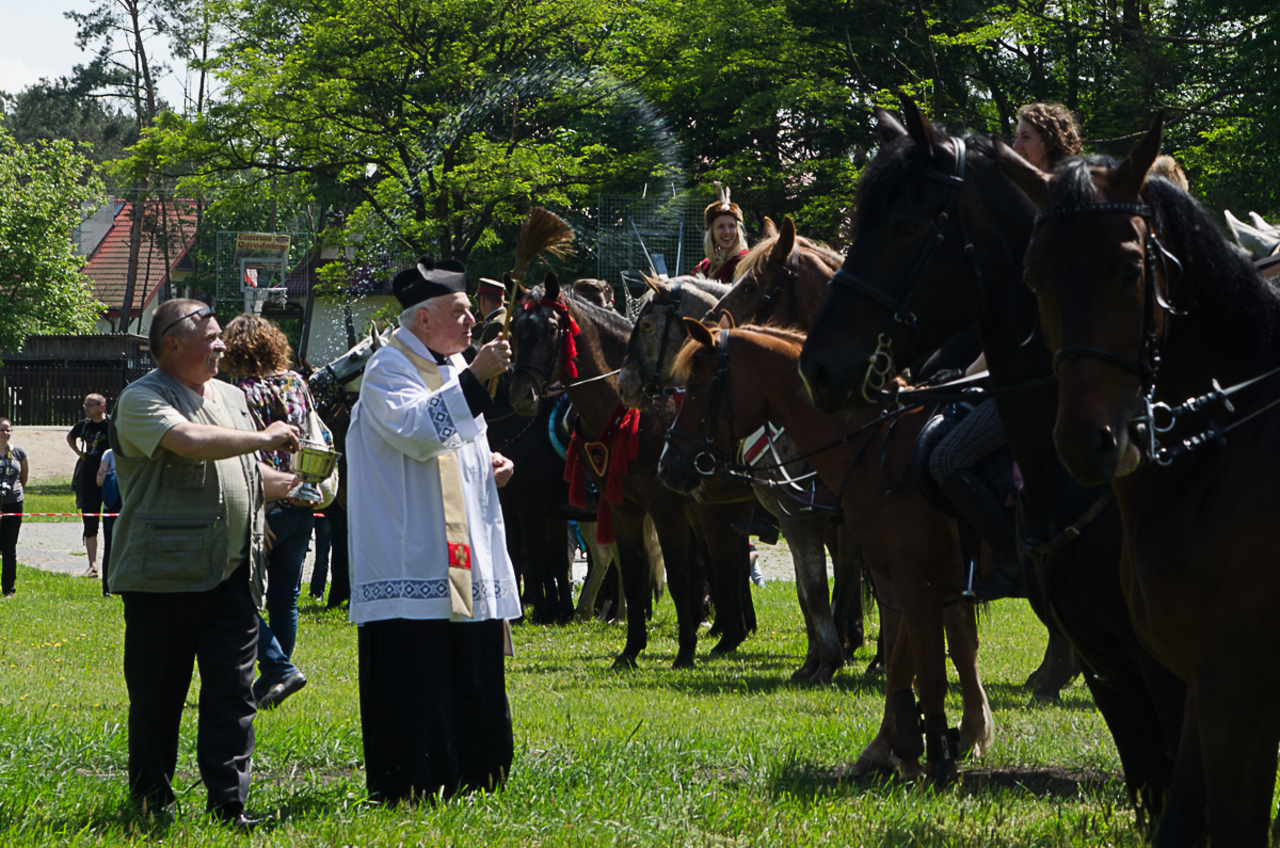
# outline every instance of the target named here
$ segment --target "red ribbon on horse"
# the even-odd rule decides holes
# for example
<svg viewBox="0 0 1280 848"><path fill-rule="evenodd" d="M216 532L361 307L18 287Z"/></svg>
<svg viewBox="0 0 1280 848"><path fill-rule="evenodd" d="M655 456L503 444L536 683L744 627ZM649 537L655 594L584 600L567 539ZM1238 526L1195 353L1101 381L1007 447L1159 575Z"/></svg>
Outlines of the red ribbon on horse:
<svg viewBox="0 0 1280 848"><path fill-rule="evenodd" d="M575 430L568 447L564 478L570 484L569 499L572 506L585 507L585 481L582 455L586 453L594 471L606 480L597 510L596 541L601 544L611 544L615 541L609 504L619 504L623 502L622 480L626 475L630 462L638 457L640 446L639 428L640 410L629 409L619 402L605 426L594 441L588 442Z"/></svg>
<svg viewBox="0 0 1280 848"><path fill-rule="evenodd" d="M545 298L536 302L525 300L522 308L526 311L541 307L551 308L562 316L561 326L564 331L564 350L565 354L564 371L566 376L570 378L577 378L578 374L576 362L577 355L576 338L580 331L578 325L569 312L562 295L554 300ZM567 330L563 325L567 319Z"/></svg>

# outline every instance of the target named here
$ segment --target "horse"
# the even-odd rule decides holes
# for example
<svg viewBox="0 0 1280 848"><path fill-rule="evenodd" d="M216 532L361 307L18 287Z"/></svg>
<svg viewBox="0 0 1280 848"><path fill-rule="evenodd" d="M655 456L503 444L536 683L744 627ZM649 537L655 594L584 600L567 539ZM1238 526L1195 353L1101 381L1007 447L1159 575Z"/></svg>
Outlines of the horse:
<svg viewBox="0 0 1280 848"><path fill-rule="evenodd" d="M856 550L849 539L842 550L836 545L837 525L819 512L802 512L800 502L787 498L784 479L775 473L769 481L753 485L755 499L777 518L795 563L798 596L808 638L808 649L803 663L791 676L791 680L819 685L829 683L845 661L862 644L861 569ZM688 336L681 317L701 316L731 288L698 275L662 280L647 279L651 292L636 318L618 384L618 394L628 407L640 409L651 407L654 399L670 393L671 365ZM825 546L829 534L837 575L838 619L844 628L837 626L828 597ZM784 457L797 454L785 436L775 440L774 450ZM717 487L722 497L741 498L743 486L733 485L727 493L724 486ZM700 501L709 502L711 495L704 490Z"/></svg>
<svg viewBox="0 0 1280 848"><path fill-rule="evenodd" d="M866 170L859 190L856 237L805 346L800 367L816 406L826 410L867 406L881 395L875 389L910 361L977 319L999 413L1024 482L1019 502L1019 532L1032 607L1051 631L1067 638L1085 666L1085 681L1115 740L1131 796L1151 827L1160 815L1172 772L1171 750L1176 743L1183 687L1137 638L1121 586L1121 533L1119 515L1106 487L1082 486L1072 480L1055 453L1050 430L1057 408L1050 358L1040 342L1035 299L1022 283L1021 259L1030 238L1035 208L1000 172L992 143L979 137L950 138L942 135L904 98L905 128L887 112L877 111L885 144Z"/></svg>
<svg viewBox="0 0 1280 848"><path fill-rule="evenodd" d="M717 332L686 318L690 339L677 358L675 372L686 380L686 398L672 428L659 467L660 478L676 492L694 492L713 470L735 468L732 457L739 435L772 420L782 425L819 475L839 496L848 530L857 541L880 586L892 588L893 602L902 610L902 627L884 630L888 657L886 710L880 732L859 758L857 769L891 768L890 750L901 760L904 777L925 776L944 784L956 774L956 761L943 703L946 692L944 612L951 612L950 650L961 681L965 708L959 732L959 749L981 755L994 739L994 723L975 663L978 645L974 607L958 603L961 560L956 524L928 504L913 478L909 460L912 445L927 417L920 408L884 416L879 408L850 416L817 413L807 402L796 369L804 336L788 329L754 326L731 331L726 320ZM921 739L920 713L924 715L924 743ZM927 753L923 769L917 762L921 753Z"/></svg>
<svg viewBox="0 0 1280 848"><path fill-rule="evenodd" d="M692 504L667 492L656 478L657 460L666 428L674 417L674 403L668 400L650 412L632 416L621 407L615 386L606 381L623 357L633 324L620 314L597 306L571 290L562 290L554 274L531 290L511 323L511 337L514 349L513 407L522 414L531 415L550 384L562 382L579 414L578 431L596 439L581 446L579 457L605 499L613 491L621 502L610 503L600 515L612 519L628 607L633 612L644 609L648 583L643 541L644 514L652 515L667 570L668 587L676 609L679 636L674 668L692 667L703 603L697 537L685 511ZM744 545L730 525L743 515L741 505L708 505L694 508L702 516L701 529L717 578L712 581L717 593L717 618L727 617L717 652L730 650L746 638L746 622L735 586L746 582ZM632 614L628 615L626 644L614 663L616 669L635 668L638 655L648 643L644 615ZM610 444L595 436L609 431Z"/></svg>
<svg viewBox="0 0 1280 848"><path fill-rule="evenodd" d="M1280 431L1275 374L1280 370L1280 292L1261 278L1252 262L1223 238L1205 211L1178 186L1147 174L1161 144L1162 118L1158 119L1122 162L1096 157L1069 163L1050 175L1002 155L1002 169L1041 209L1024 266L1059 380L1059 405L1052 435L1063 464L1083 484L1111 481L1123 518L1125 544L1122 577L1135 626L1144 642L1188 687L1172 786L1155 845L1267 845L1280 735L1280 678L1267 672L1280 645L1280 572L1273 568L1280 530L1272 516L1280 504L1271 475Z"/></svg>

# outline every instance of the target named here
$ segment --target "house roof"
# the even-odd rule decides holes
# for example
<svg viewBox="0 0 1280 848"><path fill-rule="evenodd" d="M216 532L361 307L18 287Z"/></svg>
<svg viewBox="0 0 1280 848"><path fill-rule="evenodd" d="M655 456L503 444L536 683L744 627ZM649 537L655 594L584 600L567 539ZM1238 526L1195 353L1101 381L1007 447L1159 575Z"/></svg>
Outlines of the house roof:
<svg viewBox="0 0 1280 848"><path fill-rule="evenodd" d="M144 203L141 247L139 252L138 269L130 312L138 316L154 298L163 284L167 271L171 274L183 264L195 240L196 214L194 201L178 199L165 200L153 199ZM120 206L109 231L89 256L89 261L81 272L92 280L94 297L108 307L108 313L118 315L122 307L128 272L131 230L133 221L133 204L125 202ZM166 244L164 223L168 224L168 263L166 267Z"/></svg>

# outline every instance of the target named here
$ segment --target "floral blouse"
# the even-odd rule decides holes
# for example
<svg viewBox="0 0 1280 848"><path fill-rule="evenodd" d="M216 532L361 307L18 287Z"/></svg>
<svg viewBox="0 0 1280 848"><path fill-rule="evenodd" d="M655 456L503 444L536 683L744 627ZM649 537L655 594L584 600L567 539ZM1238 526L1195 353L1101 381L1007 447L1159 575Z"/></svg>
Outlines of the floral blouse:
<svg viewBox="0 0 1280 848"><path fill-rule="evenodd" d="M328 434L309 434L309 412L315 407L305 380L297 372L287 371L276 375L245 378L235 383L244 393L250 410L260 430L277 421L284 421L299 428L303 439L320 439ZM259 458L279 470L286 471L290 469L290 453L286 451L262 451Z"/></svg>

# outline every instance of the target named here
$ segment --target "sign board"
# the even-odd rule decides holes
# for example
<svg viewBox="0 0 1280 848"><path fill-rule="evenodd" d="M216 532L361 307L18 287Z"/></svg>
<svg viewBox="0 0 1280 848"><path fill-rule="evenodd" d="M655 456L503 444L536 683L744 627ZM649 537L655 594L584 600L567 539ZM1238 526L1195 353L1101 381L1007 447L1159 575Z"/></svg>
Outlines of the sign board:
<svg viewBox="0 0 1280 848"><path fill-rule="evenodd" d="M267 233L253 233L241 232L236 235L236 251L243 253L274 253L287 252L290 247L291 236L287 234Z"/></svg>

